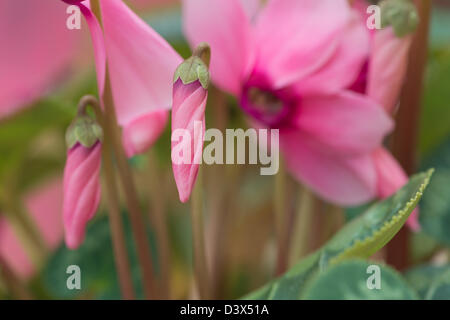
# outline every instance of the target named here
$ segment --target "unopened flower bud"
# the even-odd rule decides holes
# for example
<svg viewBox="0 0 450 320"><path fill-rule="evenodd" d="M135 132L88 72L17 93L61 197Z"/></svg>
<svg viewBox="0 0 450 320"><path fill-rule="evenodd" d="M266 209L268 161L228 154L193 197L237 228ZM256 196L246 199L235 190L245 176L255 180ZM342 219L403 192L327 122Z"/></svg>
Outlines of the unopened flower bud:
<svg viewBox="0 0 450 320"><path fill-rule="evenodd" d="M173 91L172 124L172 165L175 179L179 193L180 201L185 203L189 198L195 184L202 155L205 129L205 110L207 99L207 91L210 76L208 68L209 60L209 46L206 44L201 44L195 51L193 56L181 64L175 72ZM186 134L178 136L177 132L182 132Z"/></svg>
<svg viewBox="0 0 450 320"><path fill-rule="evenodd" d="M415 31L419 22L419 18L415 4L410 0L385 0L380 2L381 12L381 19L383 28L391 25L397 37L403 37Z"/></svg>
<svg viewBox="0 0 450 320"><path fill-rule="evenodd" d="M64 191L63 214L63 220L65 232L65 240L67 247L74 249L78 247L82 242L84 238L86 225L93 217L98 208L101 192L99 179L101 163L101 143L103 135L100 125L92 118L83 114L78 116L67 130L66 137L68 147L67 158L64 173Z"/></svg>

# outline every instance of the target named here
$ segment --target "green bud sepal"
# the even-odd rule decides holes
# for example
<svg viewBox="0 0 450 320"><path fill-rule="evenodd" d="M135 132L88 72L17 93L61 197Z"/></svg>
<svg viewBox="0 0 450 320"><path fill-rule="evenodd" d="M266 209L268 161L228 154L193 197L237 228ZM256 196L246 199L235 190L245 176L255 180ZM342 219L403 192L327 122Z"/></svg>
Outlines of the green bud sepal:
<svg viewBox="0 0 450 320"><path fill-rule="evenodd" d="M204 89L207 90L209 86L210 78L210 73L208 68L210 56L210 50L209 45L205 43L201 43L194 52L192 56L179 65L175 72L173 82L175 83L179 78L186 85L194 82L198 80Z"/></svg>
<svg viewBox="0 0 450 320"><path fill-rule="evenodd" d="M68 128L66 132L66 144L69 149L73 148L78 142L85 147L90 148L95 145L99 141L103 141L103 131L101 126L92 117L85 115L78 115L72 123Z"/></svg>

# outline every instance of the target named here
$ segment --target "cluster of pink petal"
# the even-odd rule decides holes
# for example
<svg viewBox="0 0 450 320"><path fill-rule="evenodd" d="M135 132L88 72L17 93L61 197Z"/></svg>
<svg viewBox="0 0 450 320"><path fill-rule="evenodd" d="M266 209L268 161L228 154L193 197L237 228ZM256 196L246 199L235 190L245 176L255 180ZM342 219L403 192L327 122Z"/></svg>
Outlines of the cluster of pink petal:
<svg viewBox="0 0 450 320"><path fill-rule="evenodd" d="M407 178L402 169L382 146L383 140L393 130L393 122L389 114L396 103L406 67L406 57L410 39L396 39L390 29L370 33L366 26L367 15L361 18L360 11L351 8L347 0L269 0L264 6L259 0L183 0L183 16L185 33L193 47L202 42L209 42L213 54L211 60L211 76L216 85L237 97L245 111L254 118L251 122L260 121L257 126L267 126L280 129L280 145L288 167L293 175L327 200L342 205L358 205L378 197L388 196L406 182ZM269 122L248 104L248 87L256 87L280 99L287 109L275 123ZM352 88L368 64L368 69L364 85L364 92L358 92ZM368 3L358 2L357 7L365 11ZM388 167L392 173L388 175L379 170Z"/></svg>

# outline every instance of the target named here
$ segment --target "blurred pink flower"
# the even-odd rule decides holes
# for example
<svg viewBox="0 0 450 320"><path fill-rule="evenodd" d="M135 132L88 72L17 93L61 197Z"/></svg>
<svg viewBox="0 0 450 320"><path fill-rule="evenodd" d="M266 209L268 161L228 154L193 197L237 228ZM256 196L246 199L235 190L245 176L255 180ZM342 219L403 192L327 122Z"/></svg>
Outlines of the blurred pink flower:
<svg viewBox="0 0 450 320"><path fill-rule="evenodd" d="M49 182L44 185L37 188L28 194L25 199L25 204L33 219L49 247L52 249L56 248L63 238L63 227L60 213L62 208L63 196L61 179L58 178ZM35 271L31 261L9 223L4 218L0 218L0 255L17 274L20 278L28 278L32 276Z"/></svg>
<svg viewBox="0 0 450 320"><path fill-rule="evenodd" d="M366 95L370 98L379 103L382 108L389 114L393 113L398 103L401 88L405 79L408 60L409 49L411 45L412 35L401 37L397 37L391 27L379 30L372 30L366 29L367 34L371 40L371 49L357 79L351 87L352 90ZM408 177L401 166L389 152L389 151L383 148L379 148L373 152L373 159L377 173L377 196L382 199L389 197L395 193L408 182ZM355 2L355 7L360 14L360 21L361 25L366 25L367 15L367 7L371 4L364 0L359 0ZM419 215L419 209L415 209L407 221L408 226L415 231L420 229L418 217Z"/></svg>
<svg viewBox="0 0 450 320"><path fill-rule="evenodd" d="M173 95L172 124L172 132L178 129L183 129L190 133L190 140L172 141L172 153L175 146L184 143L190 144L184 148L178 147L184 150L192 150L187 163L180 163L172 162L173 171L181 202L187 202L195 184L202 155L205 129L205 110L207 98L207 91L198 80L189 84L183 84L182 80L178 79L174 84ZM201 128L194 128L200 124Z"/></svg>
<svg viewBox="0 0 450 320"><path fill-rule="evenodd" d="M78 143L68 151L66 164L64 172L64 193L63 216L65 231L65 239L67 247L71 249L77 249L84 239L87 222L92 219L98 209L101 193L99 176L101 164L101 143L97 142L93 147L87 148Z"/></svg>
<svg viewBox="0 0 450 320"><path fill-rule="evenodd" d="M379 30L373 30L365 29L371 40L370 54L367 58L367 62L366 69L362 72L366 75L362 78L366 82L363 87L364 93L376 101L389 113L393 113L397 105L400 92L406 73L408 61L408 55L412 40L412 35L408 35L403 37L397 37L391 27ZM367 8L371 4L365 0L356 0L355 7L361 15L361 23L365 25L368 17Z"/></svg>
<svg viewBox="0 0 450 320"><path fill-rule="evenodd" d="M412 34L401 38L396 36L392 28L389 27L381 30L372 30L366 29L367 34L371 41L371 49L356 81L352 84L351 89L367 96L380 104L388 114L392 114L397 106L400 93L405 77L407 68L409 50L412 39ZM377 173L377 196L380 198L386 198L392 195L407 183L408 177L401 166L389 152L388 150L380 147L374 151L373 156ZM371 4L364 0L357 0L354 5L360 14L360 24L365 25L368 17L367 7ZM420 229L418 218L418 209L413 211L407 222L408 226L412 229L416 231Z"/></svg>
<svg viewBox="0 0 450 320"><path fill-rule="evenodd" d="M0 5L0 105L0 119L21 109L47 93L54 87L59 84L73 64L73 59L77 52L76 48L79 43L80 33L66 28L66 20L68 16L66 12L66 7L63 3L52 0L1 0Z"/></svg>
<svg viewBox="0 0 450 320"><path fill-rule="evenodd" d="M241 5L245 0L184 0L183 12L185 33L193 47L204 41L209 43L212 51L211 74L213 81L222 89L238 97L243 110L263 126L280 129L280 143L288 168L294 176L327 200L343 205L356 205L370 200L377 195L377 172L371 153L381 145L383 138L393 129L393 121L373 99L348 89L357 78L369 55L369 38L355 11L351 9L346 0L271 0L262 8Z"/></svg>
<svg viewBox="0 0 450 320"><path fill-rule="evenodd" d="M99 90L103 94L106 62L110 77L113 96L119 124L123 127L123 141L126 152L129 157L147 150L155 141L163 131L172 102L172 77L177 66L181 63L182 59L168 43L124 4L121 0L100 0L103 28L102 32L95 17L89 9L80 4L90 28L96 54L96 62ZM74 0L68 1L74 4Z"/></svg>

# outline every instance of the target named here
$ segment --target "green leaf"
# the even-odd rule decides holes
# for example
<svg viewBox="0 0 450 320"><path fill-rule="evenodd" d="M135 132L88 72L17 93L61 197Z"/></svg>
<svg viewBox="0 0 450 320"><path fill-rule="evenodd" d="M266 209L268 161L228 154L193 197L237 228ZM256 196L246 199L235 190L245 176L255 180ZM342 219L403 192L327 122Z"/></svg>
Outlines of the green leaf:
<svg viewBox="0 0 450 320"><path fill-rule="evenodd" d="M450 300L450 270L447 269L445 272L435 279L425 296L425 299L430 300Z"/></svg>
<svg viewBox="0 0 450 320"><path fill-rule="evenodd" d="M441 146L424 162L424 166L433 166L436 170L433 180L423 198L421 206L420 223L424 232L439 242L450 247L450 234L448 231L450 227L450 183L450 139Z"/></svg>
<svg viewBox="0 0 450 320"><path fill-rule="evenodd" d="M417 204L430 180L433 170L418 174L411 178L408 184L391 197L370 207L366 212L346 225L323 247L300 262L285 274L254 293L248 295L243 299L297 299L300 295L307 280L312 276L325 270L330 264L334 264L347 259L358 258L367 258L381 248L397 233Z"/></svg>
<svg viewBox="0 0 450 320"><path fill-rule="evenodd" d="M419 296L423 299L439 300L443 299L448 300L450 299L450 265L435 266L433 265L420 265L422 266L415 267L409 270L405 273L405 277L412 287L418 292Z"/></svg>
<svg viewBox="0 0 450 320"><path fill-rule="evenodd" d="M419 149L422 154L428 154L442 143L449 137L450 133L449 118L450 120L450 90L447 89L450 88L450 47L444 48L430 53L427 68L424 91L423 106L420 119L420 132Z"/></svg>
<svg viewBox="0 0 450 320"><path fill-rule="evenodd" d="M85 239L82 245L76 250L69 250L63 243L52 256L43 271L43 282L49 294L55 298L62 299L71 299L80 297L84 298L105 299L119 299L121 298L119 285L115 268L109 223L109 219L106 215L102 215L88 225ZM139 267L138 263L129 221L125 214L123 218L127 247L134 286L137 292L138 297L142 297L142 287ZM80 267L81 271L81 290L68 290L66 284L67 277L66 270L69 265L76 265ZM155 253L154 241L151 241L152 253ZM153 256L153 261L156 261L156 256Z"/></svg>
<svg viewBox="0 0 450 320"><path fill-rule="evenodd" d="M370 289L368 285L372 283L370 278L378 274L368 268L374 263L357 260L350 260L332 266L309 280L301 299L316 300L407 300L418 299L417 295L414 291L399 273L389 267L382 265L374 265L379 267L379 271L380 289L374 288Z"/></svg>

